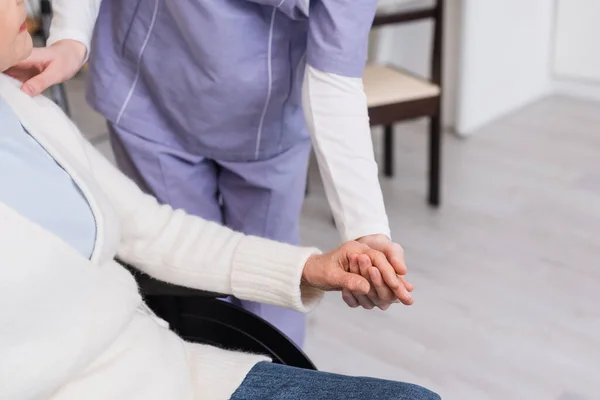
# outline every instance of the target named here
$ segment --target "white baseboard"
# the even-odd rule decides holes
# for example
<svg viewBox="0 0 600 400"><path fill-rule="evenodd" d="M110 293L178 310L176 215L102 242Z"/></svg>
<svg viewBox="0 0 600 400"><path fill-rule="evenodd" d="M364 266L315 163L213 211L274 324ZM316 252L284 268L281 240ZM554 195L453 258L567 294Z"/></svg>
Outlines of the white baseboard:
<svg viewBox="0 0 600 400"><path fill-rule="evenodd" d="M553 82L553 90L554 94L567 95L592 100L596 100L600 101L600 82L582 81L576 81L557 79Z"/></svg>

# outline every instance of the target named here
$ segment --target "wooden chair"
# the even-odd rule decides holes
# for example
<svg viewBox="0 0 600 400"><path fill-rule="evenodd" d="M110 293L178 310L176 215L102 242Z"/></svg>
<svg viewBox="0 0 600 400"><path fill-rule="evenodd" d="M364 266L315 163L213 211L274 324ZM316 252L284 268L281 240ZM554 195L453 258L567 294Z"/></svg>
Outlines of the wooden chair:
<svg viewBox="0 0 600 400"><path fill-rule="evenodd" d="M369 113L372 126L384 126L384 175L391 178L394 174L394 124L404 120L425 117L429 117L429 144L428 203L435 207L440 205L442 130L442 98L443 45L442 41L444 0L412 0L400 2L395 6L381 9L377 14L373 24L373 28L408 23L428 19L433 20L434 30L431 63L431 80L425 80L396 67L371 64L367 66L364 76L364 85L369 107Z"/></svg>

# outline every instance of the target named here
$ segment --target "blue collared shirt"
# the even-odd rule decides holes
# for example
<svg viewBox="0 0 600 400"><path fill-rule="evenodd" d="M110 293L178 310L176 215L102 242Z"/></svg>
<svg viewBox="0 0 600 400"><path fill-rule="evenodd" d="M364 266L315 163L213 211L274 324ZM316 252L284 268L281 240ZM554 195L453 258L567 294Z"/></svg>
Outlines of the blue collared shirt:
<svg viewBox="0 0 600 400"><path fill-rule="evenodd" d="M12 208L33 222L62 239L86 257L91 257L96 237L96 224L90 206L73 180L33 137L29 135L5 101L0 98L0 201Z"/></svg>

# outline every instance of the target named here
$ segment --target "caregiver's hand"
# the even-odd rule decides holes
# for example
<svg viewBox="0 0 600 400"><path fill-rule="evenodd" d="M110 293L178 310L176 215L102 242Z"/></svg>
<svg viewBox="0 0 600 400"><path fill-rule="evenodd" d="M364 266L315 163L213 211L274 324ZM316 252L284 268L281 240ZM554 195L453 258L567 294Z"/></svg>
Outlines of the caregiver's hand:
<svg viewBox="0 0 600 400"><path fill-rule="evenodd" d="M349 306L354 308L360 306L366 309L372 309L377 307L383 310L387 310L391 304L401 302L407 305L411 305L413 301L409 294L414 288L403 276L397 275L398 280L405 291L401 291L400 295L396 294L385 281L380 270L372 265L370 258L363 254L353 254L350 259L350 272L358 274L369 280L371 285L369 293L366 295L345 289L342 290L342 296L344 300Z"/></svg>
<svg viewBox="0 0 600 400"><path fill-rule="evenodd" d="M385 310L394 302L398 302L398 299L393 299L394 293L385 283L380 271L371 267L369 260L364 256L356 255L351 261L351 272L360 274L371 282L371 288L370 292L367 296L357 293L353 293L347 290L342 290L342 295L344 300L349 306L354 307L361 306L368 309L376 307ZM399 244L392 242L386 235L376 234L357 239L357 242L365 244L371 248L384 254L388 261L392 266L397 274L397 278L404 287L407 292L412 292L414 288L413 285L406 281L404 276L407 272L403 249ZM399 300L408 305L412 304L412 299L408 296Z"/></svg>
<svg viewBox="0 0 600 400"><path fill-rule="evenodd" d="M66 81L75 75L83 65L87 52L86 46L77 41L67 39L59 41L51 46L44 48L35 48L30 56L25 60L9 69L6 73L11 76L23 82L21 90L31 96L38 95L51 86Z"/></svg>
<svg viewBox="0 0 600 400"><path fill-rule="evenodd" d="M372 297L375 305L381 308L387 308L390 304L399 300L405 304L413 304L407 286L413 287L405 281L399 278L394 269L389 263L383 253L372 249L367 245L352 241L348 242L337 249L326 254L313 256L307 261L303 273L303 281L312 286L324 290L340 290L351 293L358 298L363 298L360 296ZM361 274L358 263L361 259L366 275ZM374 308L366 302L364 308Z"/></svg>
<svg viewBox="0 0 600 400"><path fill-rule="evenodd" d="M407 271L407 267L406 267L403 248L397 243L392 242L390 238L382 234L376 234L367 236L357 239L357 242L365 244L371 248L384 254L389 262L395 270L398 275L406 275Z"/></svg>

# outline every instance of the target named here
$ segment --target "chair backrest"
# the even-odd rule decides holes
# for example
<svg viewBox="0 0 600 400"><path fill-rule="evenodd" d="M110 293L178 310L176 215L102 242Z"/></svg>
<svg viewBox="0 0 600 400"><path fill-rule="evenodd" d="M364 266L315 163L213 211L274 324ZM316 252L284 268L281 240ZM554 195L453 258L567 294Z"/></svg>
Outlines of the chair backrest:
<svg viewBox="0 0 600 400"><path fill-rule="evenodd" d="M185 288L158 281L131 267L125 266L135 277L147 304L157 315L169 323L172 329L187 341L206 344L226 349L266 355L276 363L306 369L317 369L304 352L300 349L284 334L270 323L240 307L217 299L227 297L219 294Z"/></svg>
<svg viewBox="0 0 600 400"><path fill-rule="evenodd" d="M302 350L297 347L291 340L275 327L261 318L233 304L217 299L206 297L189 297L149 296L146 300L148 305L162 318L174 324L173 329L184 339L191 342L207 344L225 349L266 355L276 363L306 369L317 369Z"/></svg>

